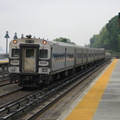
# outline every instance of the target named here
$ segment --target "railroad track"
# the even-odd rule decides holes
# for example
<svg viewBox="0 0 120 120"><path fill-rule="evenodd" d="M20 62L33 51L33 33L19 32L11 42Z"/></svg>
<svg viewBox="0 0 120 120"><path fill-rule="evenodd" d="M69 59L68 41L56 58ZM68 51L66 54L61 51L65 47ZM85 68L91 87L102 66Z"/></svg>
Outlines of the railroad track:
<svg viewBox="0 0 120 120"><path fill-rule="evenodd" d="M87 70L83 70L85 71L82 73L77 73L67 78L62 81L52 85L52 86L49 87L42 90L35 92L37 93L31 94L31 95L18 100L13 103L10 104L6 106L3 106L0 110L0 119L5 120L9 119L13 120L19 118L19 120L20 120L21 117L18 116L21 115L24 113L30 112L29 111L30 108L31 110L37 106L40 105L39 109L40 110L34 113L26 119L29 119L27 120L35 119L35 118L46 110L56 102L61 99L61 98L67 94L73 89L80 84L86 79L90 76L98 70L96 69L100 69L100 67L96 68L94 67ZM90 82L92 78L90 78L90 80L87 80L88 82L84 84L89 84L89 82ZM49 104L41 104L46 101ZM77 79L78 79L80 80L78 82ZM63 92L60 90L64 90ZM23 120L25 118L21 119ZM52 96L53 98L50 97ZM82 78L80 79L78 78ZM59 95L58 93L59 91ZM74 84L71 84L72 83Z"/></svg>
<svg viewBox="0 0 120 120"><path fill-rule="evenodd" d="M21 87L20 89L14 90L4 94L0 95L0 101L4 98L2 97L6 97L6 98L10 95L16 93L18 91L22 90ZM1 105L0 104L0 106L1 106Z"/></svg>
<svg viewBox="0 0 120 120"><path fill-rule="evenodd" d="M0 74L0 87L7 85L9 85L10 84L9 75L8 73L3 73L5 74Z"/></svg>
<svg viewBox="0 0 120 120"><path fill-rule="evenodd" d="M5 80L0 81L0 87L5 86L11 84L9 79L5 79Z"/></svg>

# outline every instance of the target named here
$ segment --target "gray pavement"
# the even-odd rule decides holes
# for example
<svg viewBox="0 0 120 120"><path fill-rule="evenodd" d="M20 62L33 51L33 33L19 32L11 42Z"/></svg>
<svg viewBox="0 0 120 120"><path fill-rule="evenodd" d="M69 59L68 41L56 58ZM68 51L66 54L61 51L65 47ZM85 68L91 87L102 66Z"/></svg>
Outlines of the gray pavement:
<svg viewBox="0 0 120 120"><path fill-rule="evenodd" d="M105 91L103 95L99 105L94 116L92 120L120 120L120 59L119 59L111 76Z"/></svg>

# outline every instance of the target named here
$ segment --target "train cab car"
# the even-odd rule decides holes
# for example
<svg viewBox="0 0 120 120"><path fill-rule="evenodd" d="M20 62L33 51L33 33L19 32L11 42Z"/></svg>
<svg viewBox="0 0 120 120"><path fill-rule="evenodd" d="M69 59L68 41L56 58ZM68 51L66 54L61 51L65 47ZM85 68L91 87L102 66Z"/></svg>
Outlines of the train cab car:
<svg viewBox="0 0 120 120"><path fill-rule="evenodd" d="M26 83L27 85L27 86L32 83L33 86L33 84L37 84L39 85L42 81L41 80L46 77L50 74L50 57L51 59L50 52L50 43L45 40L28 38L22 38L24 39L20 39L14 40L10 42L9 59L9 68L10 78L11 82L15 82L18 81L20 85L21 86L25 86ZM38 81L39 77L40 78L42 79L39 81ZM34 82L33 80L34 78Z"/></svg>

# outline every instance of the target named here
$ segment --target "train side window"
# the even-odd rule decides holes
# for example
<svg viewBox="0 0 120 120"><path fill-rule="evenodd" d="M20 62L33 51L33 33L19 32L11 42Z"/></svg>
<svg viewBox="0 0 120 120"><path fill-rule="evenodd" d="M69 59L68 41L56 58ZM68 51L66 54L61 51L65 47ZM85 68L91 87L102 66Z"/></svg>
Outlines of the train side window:
<svg viewBox="0 0 120 120"><path fill-rule="evenodd" d="M19 57L19 49L12 49L12 57Z"/></svg>
<svg viewBox="0 0 120 120"><path fill-rule="evenodd" d="M40 58L48 58L48 50L40 50Z"/></svg>
<svg viewBox="0 0 120 120"><path fill-rule="evenodd" d="M26 57L29 58L33 58L34 56L34 49L26 49Z"/></svg>
<svg viewBox="0 0 120 120"><path fill-rule="evenodd" d="M72 54L67 54L68 59L74 58L74 55Z"/></svg>

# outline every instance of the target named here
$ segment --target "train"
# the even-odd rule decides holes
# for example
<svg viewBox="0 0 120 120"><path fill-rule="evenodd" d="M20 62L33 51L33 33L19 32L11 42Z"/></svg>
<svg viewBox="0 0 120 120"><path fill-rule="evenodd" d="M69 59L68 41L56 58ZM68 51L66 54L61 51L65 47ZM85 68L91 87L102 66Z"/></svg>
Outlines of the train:
<svg viewBox="0 0 120 120"><path fill-rule="evenodd" d="M25 38L21 38L12 40L9 45L9 74L11 83L16 82L18 82L18 85L22 87L40 87L43 85L48 85L54 81L66 76L70 75L78 71L88 67L92 66L101 62L105 60L105 50L102 48L94 48L82 47L74 44L70 44L61 42L45 40L45 39L36 38L32 38L30 34Z"/></svg>

